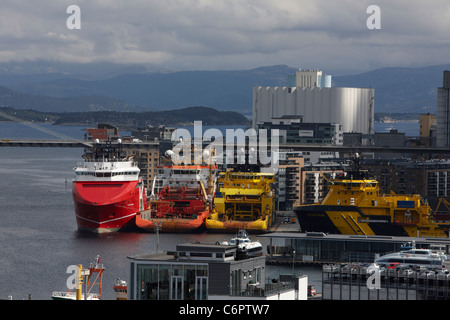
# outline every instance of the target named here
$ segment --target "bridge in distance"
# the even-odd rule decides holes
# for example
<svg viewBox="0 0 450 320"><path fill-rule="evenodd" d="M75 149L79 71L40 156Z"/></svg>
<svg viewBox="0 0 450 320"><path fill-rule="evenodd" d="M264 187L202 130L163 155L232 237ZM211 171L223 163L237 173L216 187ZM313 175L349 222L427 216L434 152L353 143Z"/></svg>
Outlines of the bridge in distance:
<svg viewBox="0 0 450 320"><path fill-rule="evenodd" d="M385 153L400 153L423 154L433 154L450 155L450 148L428 147L424 148L414 147L398 147L376 146L347 146L325 145L295 144L279 144L278 148L281 150L304 151L315 151L319 152L323 151L334 152L357 152L362 153L366 152ZM93 143L82 140L20 140L4 139L0 141L0 147L53 147L62 148L66 147L73 148L79 148L92 147ZM150 142L144 141L138 143L143 146L151 146L158 145L160 142ZM122 142L122 145L137 144L133 142ZM227 144L223 145L223 150L226 150ZM271 146L267 146L267 150L269 150ZM234 144L230 147L237 147Z"/></svg>

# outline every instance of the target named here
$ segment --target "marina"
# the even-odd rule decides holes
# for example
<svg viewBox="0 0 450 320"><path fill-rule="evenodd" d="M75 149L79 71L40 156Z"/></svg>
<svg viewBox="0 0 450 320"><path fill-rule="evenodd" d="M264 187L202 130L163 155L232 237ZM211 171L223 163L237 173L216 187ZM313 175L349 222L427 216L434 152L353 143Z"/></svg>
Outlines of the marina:
<svg viewBox="0 0 450 320"><path fill-rule="evenodd" d="M0 299L13 308L20 300L51 301L52 305L69 301L94 301L95 306L108 301L123 304L114 310L146 312L146 316L209 318L262 316L272 319L292 313L319 316L336 315L346 307L345 301L450 301L450 71L449 54L450 1L384 1L379 3L290 0L282 1L176 0L163 2L85 1L73 4L44 0L38 6L22 5L5 0L1 12L0 68ZM395 304L403 316L419 307L405 307ZM134 309L119 307L143 302L147 308ZM342 301L336 308L319 308L332 301ZM376 307L376 311L386 316L390 310Z"/></svg>
<svg viewBox="0 0 450 320"><path fill-rule="evenodd" d="M33 300L49 300L53 291L59 290L63 293L69 274L65 272L68 266L90 261L99 253L106 268L103 277L102 300L116 300L113 286L118 278L129 279L127 256L156 251L159 244L159 250L172 251L175 243L214 243L218 241L230 241L230 234L210 234L206 232L194 234L160 234L137 232L120 232L99 234L78 230L75 216L70 182L73 177L73 167L80 159L84 149L68 148L61 149L55 148L13 148L0 148L1 163L0 168L3 178L0 182L2 190L2 224L0 228L0 241L4 244L0 249L0 265L5 271L0 277L3 284L0 298L6 299L9 295L14 300L28 299L30 294ZM278 276L279 268L273 269L269 265L267 276ZM265 251L267 243L263 238L261 243ZM321 275L317 274L311 280L319 279Z"/></svg>
<svg viewBox="0 0 450 320"><path fill-rule="evenodd" d="M103 285L102 300L115 300L119 286L114 287L118 278L129 279L129 271L127 256L158 251L173 251L175 243L213 243L230 240L230 234L213 234L206 232L191 234L175 234L131 232L119 232L100 234L78 230L74 218L70 184L73 164L78 162L83 152L83 148L63 148L63 153L57 148L27 148L7 147L0 149L4 161L0 169L5 177L3 188L11 194L6 195L2 205L15 210L4 211L4 223L1 229L0 237L4 243L12 243L15 250L10 246L3 246L0 264L8 270L13 265L21 265L20 272L14 281L4 278L4 297L11 296L15 299L24 299L29 296L39 300L48 300L55 289L64 287L68 275L66 271L67 266L90 260L99 253L108 268L103 277ZM267 262L266 279L274 278L281 273L292 273L308 275L308 283L313 285L320 295L322 288L322 265L329 261L316 258L311 252L317 252L315 244L303 253L298 245L293 260L288 248L284 248L282 253L275 257L272 247L290 247L285 242L292 238L322 239L329 239L335 246L342 242L338 235L328 235L324 237L300 232L298 221L292 212L277 212L278 218L269 229L270 233L254 236L262 245ZM371 243L372 237L352 238L359 243ZM47 269L48 260L56 263L51 273ZM359 255L349 254L343 256L352 261ZM384 239L399 244L406 239ZM20 196L24 191L28 196L24 202ZM17 183L7 186L6 182L13 180ZM282 245L274 245L271 241L276 241ZM44 280L35 277L39 273ZM332 253L341 249L327 250ZM41 213L30 215L31 211ZM30 261L25 265L19 262ZM30 283L25 286L18 283Z"/></svg>

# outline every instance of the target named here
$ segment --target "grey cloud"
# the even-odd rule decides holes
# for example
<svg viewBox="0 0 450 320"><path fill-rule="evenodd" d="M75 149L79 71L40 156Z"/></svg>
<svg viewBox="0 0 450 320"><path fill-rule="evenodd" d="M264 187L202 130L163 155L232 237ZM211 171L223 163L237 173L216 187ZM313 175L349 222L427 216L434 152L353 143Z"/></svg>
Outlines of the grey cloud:
<svg viewBox="0 0 450 320"><path fill-rule="evenodd" d="M366 28L367 13L366 8L373 2L368 0L353 1L349 0L176 0L137 0L131 1L81 0L77 2L81 9L82 30L68 30L65 25L68 14L64 11L74 1L43 0L38 3L4 0L0 14L0 61L43 59L84 62L95 61L159 64L163 67L175 67L187 69L242 68L274 64L285 64L348 70L364 69L385 66L435 63L447 63L449 50L450 6L447 0L420 1L416 0L379 0L375 3L381 7L382 29L371 31Z"/></svg>

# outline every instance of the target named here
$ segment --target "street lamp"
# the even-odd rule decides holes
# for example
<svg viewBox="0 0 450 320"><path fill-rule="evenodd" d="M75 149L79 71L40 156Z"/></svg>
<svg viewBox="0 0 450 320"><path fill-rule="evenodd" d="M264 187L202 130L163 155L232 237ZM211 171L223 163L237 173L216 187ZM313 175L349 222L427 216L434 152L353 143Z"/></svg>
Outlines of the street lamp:
<svg viewBox="0 0 450 320"><path fill-rule="evenodd" d="M294 277L294 271L295 259L295 255L296 251L294 249L292 252L292 274Z"/></svg>

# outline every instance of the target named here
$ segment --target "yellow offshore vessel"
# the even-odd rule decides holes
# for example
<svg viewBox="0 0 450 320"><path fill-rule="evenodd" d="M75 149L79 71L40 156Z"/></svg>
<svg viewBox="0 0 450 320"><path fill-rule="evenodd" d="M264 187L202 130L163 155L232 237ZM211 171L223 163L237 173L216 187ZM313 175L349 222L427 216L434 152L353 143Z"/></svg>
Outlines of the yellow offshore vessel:
<svg viewBox="0 0 450 320"><path fill-rule="evenodd" d="M295 206L294 211L297 216L302 231L320 232L337 234L358 235L408 236L413 237L446 238L449 234L450 221L436 221L432 218L431 209L427 202L419 194L407 195L399 195L392 192L386 195L380 194L377 180L367 178L358 169L329 180L329 192L321 202L316 204Z"/></svg>
<svg viewBox="0 0 450 320"><path fill-rule="evenodd" d="M210 214L206 220L206 227L208 232L216 232L235 233L239 230L245 230L250 233L260 233L268 231L268 229L275 221L275 197L272 187L274 180L274 174L249 172L221 172L218 180L220 191L216 193L214 201L215 210Z"/></svg>

